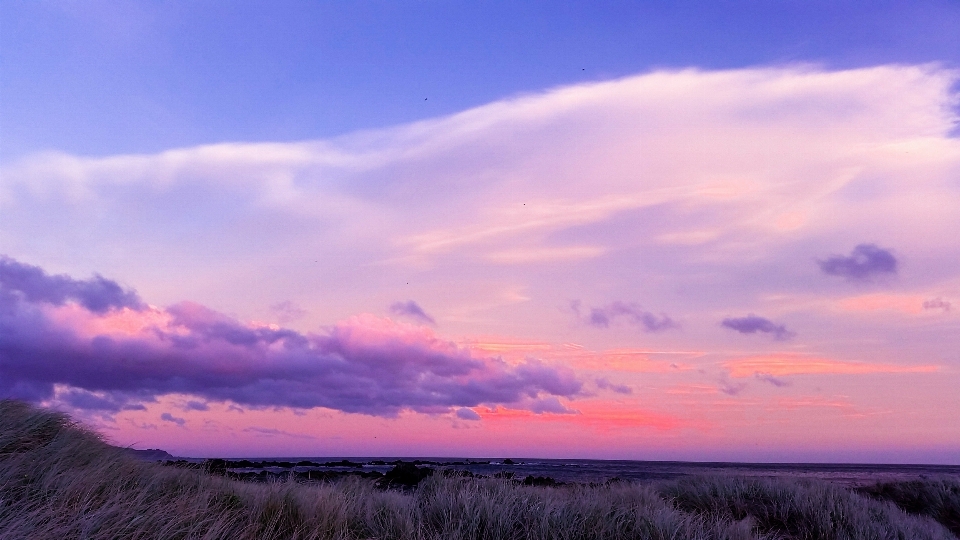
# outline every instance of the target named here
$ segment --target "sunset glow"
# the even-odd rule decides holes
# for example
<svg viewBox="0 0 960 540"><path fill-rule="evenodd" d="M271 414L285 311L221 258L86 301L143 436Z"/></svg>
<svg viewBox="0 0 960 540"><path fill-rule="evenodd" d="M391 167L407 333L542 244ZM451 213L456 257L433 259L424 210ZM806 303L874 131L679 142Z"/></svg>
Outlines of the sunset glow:
<svg viewBox="0 0 960 540"><path fill-rule="evenodd" d="M35 85L65 77L46 98L5 74L0 191L0 394L70 411L118 444L191 456L509 456L679 460L924 462L960 464L960 217L959 58L928 44L903 57L874 43L875 57L822 49L799 54L744 19L754 45L717 59L705 47L666 58L644 51L610 55L605 33L578 38L586 51L568 66L559 64L565 32L588 32L565 18L541 38L558 53L505 53L491 28L465 38L430 25L436 46L413 29L431 23L402 19L403 36L392 45L318 43L289 5L278 9L298 38L263 35L271 62L203 40L193 61L179 59L174 44L195 5L176 15L145 5L95 20L72 9L16 5L25 20L52 20L70 31L63 43L35 53L26 45L55 30L5 29L1 57ZM162 96L150 71L153 64L189 77ZM364 14L338 8L329 20L373 25ZM230 70L246 61L271 74L248 80ZM111 69L104 98L87 78ZM64 61L94 74L52 75ZM682 27L684 14L659 7L660 16ZM261 31L244 25L221 38L227 41ZM75 116L54 103L71 92ZM215 65L232 86L202 74ZM649 30L620 30L626 44ZM388 24L363 35L397 36ZM83 56L67 50L86 35ZM421 52L441 68L411 61ZM328 15L304 14L320 28ZM846 36L837 25L816 32ZM137 121L117 118L141 107Z"/></svg>

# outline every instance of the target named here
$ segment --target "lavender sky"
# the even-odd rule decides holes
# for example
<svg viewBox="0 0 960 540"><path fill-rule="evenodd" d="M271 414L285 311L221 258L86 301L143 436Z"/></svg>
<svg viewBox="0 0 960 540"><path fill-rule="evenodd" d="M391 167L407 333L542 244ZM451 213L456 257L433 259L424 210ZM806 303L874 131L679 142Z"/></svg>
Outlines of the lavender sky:
<svg viewBox="0 0 960 540"><path fill-rule="evenodd" d="M439 2L214 4L13 1L0 6L0 392L69 411L120 444L193 456L506 456L697 460L960 463L960 143L958 117L960 7L950 2L881 3L867 8L851 2L715 3L452 4Z"/></svg>

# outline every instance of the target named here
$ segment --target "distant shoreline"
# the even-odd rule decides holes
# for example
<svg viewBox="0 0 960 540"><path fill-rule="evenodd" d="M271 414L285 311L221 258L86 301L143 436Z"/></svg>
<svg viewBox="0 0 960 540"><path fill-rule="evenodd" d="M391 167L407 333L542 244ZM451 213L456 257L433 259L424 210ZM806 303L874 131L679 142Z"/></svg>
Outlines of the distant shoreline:
<svg viewBox="0 0 960 540"><path fill-rule="evenodd" d="M285 472L307 473L313 471L336 473L360 473L367 478L372 473L385 474L397 464L406 463L415 466L466 472L481 477L509 474L513 477L544 477L567 483L602 483L612 479L641 481L664 480L706 475L734 475L771 478L804 478L824 480L846 486L857 487L884 481L904 481L932 476L953 475L960 477L960 465L824 463L763 463L564 459L505 458L369 457L298 457L276 458L193 458L175 457L162 450L126 450L143 460L199 465L212 461L223 461L225 469L238 477L266 471L272 475L282 477Z"/></svg>

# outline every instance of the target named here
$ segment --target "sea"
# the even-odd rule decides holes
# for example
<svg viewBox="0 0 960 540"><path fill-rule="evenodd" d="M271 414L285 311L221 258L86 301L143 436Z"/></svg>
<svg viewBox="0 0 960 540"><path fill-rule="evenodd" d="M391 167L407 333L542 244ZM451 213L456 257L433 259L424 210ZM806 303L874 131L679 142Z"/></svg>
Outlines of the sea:
<svg viewBox="0 0 960 540"><path fill-rule="evenodd" d="M636 481L672 480L688 476L716 475L798 479L805 478L823 480L849 487L865 486L878 482L899 481L946 476L960 477L960 466L950 465L761 463L652 461L514 458L508 459L494 459L383 457L360 458L354 457L286 457L282 458L248 458L252 462L280 462L291 463L310 462L321 466L305 465L280 467L266 466L230 469L239 472L255 472L266 470L273 472L321 470L332 471L375 471L386 473L399 461L437 469L445 468L468 471L476 475L493 476L497 475L523 479L528 476L552 478L557 481L572 483L601 483L613 480ZM345 459L350 465L342 464Z"/></svg>

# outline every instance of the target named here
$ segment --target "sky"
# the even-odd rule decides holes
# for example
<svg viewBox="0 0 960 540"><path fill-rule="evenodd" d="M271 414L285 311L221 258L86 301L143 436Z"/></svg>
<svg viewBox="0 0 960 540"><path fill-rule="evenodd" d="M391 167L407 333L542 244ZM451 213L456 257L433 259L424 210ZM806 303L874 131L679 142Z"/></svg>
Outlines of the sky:
<svg viewBox="0 0 960 540"><path fill-rule="evenodd" d="M117 444L193 457L372 456L527 457L724 461L960 464L960 34L960 4L953 2L568 2L291 2L251 3L9 1L0 6L0 394L67 411Z"/></svg>

